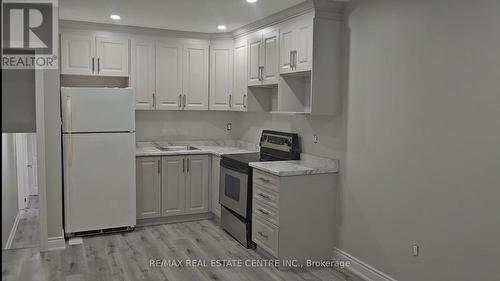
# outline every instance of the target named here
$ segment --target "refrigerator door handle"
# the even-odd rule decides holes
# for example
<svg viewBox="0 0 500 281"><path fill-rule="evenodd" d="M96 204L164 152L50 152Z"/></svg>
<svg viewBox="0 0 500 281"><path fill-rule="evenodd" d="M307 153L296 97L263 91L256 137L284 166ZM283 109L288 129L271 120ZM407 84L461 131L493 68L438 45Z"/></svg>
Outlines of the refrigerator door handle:
<svg viewBox="0 0 500 281"><path fill-rule="evenodd" d="M68 166L70 167L72 166L73 154L72 123L71 96L67 94L66 99L66 113L64 123L66 124L66 128L68 135Z"/></svg>

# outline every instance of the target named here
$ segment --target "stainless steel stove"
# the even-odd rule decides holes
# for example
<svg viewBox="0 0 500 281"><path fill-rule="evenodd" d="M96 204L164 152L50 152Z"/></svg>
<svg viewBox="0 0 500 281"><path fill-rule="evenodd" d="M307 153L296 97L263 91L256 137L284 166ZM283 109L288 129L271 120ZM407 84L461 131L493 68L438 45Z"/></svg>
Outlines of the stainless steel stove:
<svg viewBox="0 0 500 281"><path fill-rule="evenodd" d="M289 133L266 130L263 130L260 142L260 152L256 153L224 155L221 157L220 180L219 202L222 206L221 211L221 224L224 229L247 248L252 247L251 233L252 183L252 169L248 163L255 162L293 160L300 160L300 148L298 135L293 133Z"/></svg>

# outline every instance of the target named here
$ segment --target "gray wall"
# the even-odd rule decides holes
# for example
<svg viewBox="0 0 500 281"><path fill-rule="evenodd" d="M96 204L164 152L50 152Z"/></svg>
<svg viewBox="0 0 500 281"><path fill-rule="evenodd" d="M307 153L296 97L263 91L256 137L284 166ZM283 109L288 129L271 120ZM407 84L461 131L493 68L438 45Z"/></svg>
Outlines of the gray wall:
<svg viewBox="0 0 500 281"><path fill-rule="evenodd" d="M226 123L234 123L237 117L237 113L231 112L218 112L196 111L180 112L182 111L136 111L136 137L137 141L168 140L228 139L232 139L232 132L226 130Z"/></svg>
<svg viewBox="0 0 500 281"><path fill-rule="evenodd" d="M2 70L2 132L35 132L36 128L35 117L35 75L34 70Z"/></svg>
<svg viewBox="0 0 500 281"><path fill-rule="evenodd" d="M409 281L458 280L500 280L499 262L500 244L500 63L500 0L467 1L463 0L421 1L381 0L366 0L354 5L349 20L351 32L346 181L342 199L341 249L353 255L400 280ZM413 242L421 245L421 257L412 257L410 247Z"/></svg>
<svg viewBox="0 0 500 281"><path fill-rule="evenodd" d="M15 139L14 134L2 133L2 207L2 249L4 248L9 236L16 216L18 212L18 199L17 176L17 165L16 156Z"/></svg>

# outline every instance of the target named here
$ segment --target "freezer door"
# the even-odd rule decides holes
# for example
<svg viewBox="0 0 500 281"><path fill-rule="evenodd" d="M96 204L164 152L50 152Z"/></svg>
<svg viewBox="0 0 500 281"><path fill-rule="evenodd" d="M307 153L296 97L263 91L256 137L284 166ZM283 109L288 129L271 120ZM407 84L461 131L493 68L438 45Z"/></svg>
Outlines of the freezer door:
<svg viewBox="0 0 500 281"><path fill-rule="evenodd" d="M132 88L71 88L63 87L61 90L61 99L63 123L63 132L71 132L75 133L82 132L116 132L135 131L134 94Z"/></svg>
<svg viewBox="0 0 500 281"><path fill-rule="evenodd" d="M97 134L63 134L64 165L65 232L70 233L119 227L134 226L136 222L135 135L134 133L101 133Z"/></svg>

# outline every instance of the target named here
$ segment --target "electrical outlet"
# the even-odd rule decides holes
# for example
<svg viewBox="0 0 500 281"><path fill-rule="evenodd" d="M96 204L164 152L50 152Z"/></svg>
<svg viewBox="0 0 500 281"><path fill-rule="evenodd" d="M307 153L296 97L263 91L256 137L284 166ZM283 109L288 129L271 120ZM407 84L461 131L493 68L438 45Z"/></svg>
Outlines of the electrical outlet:
<svg viewBox="0 0 500 281"><path fill-rule="evenodd" d="M231 131L232 129L232 123L227 123L226 127L227 131Z"/></svg>
<svg viewBox="0 0 500 281"><path fill-rule="evenodd" d="M314 143L318 143L319 140L317 135L315 134L314 133L313 138Z"/></svg>
<svg viewBox="0 0 500 281"><path fill-rule="evenodd" d="M417 257L417 255L418 257L420 253L419 249L419 245L415 244L413 244L412 247L412 252L413 256Z"/></svg>

